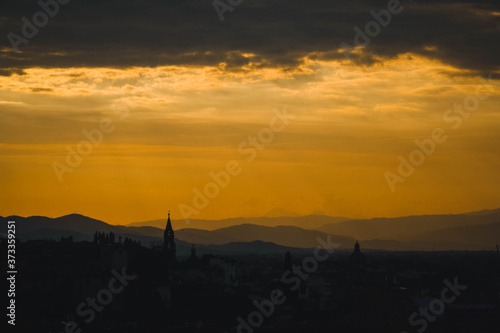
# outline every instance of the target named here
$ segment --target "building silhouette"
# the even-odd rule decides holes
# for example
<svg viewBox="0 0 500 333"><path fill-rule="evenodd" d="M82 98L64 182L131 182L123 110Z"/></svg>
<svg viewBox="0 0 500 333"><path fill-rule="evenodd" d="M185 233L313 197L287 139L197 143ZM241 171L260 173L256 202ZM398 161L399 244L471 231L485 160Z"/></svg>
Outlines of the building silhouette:
<svg viewBox="0 0 500 333"><path fill-rule="evenodd" d="M173 263L176 262L176 248L174 232L172 226L170 219L170 212L169 210L168 217L168 218L165 231L164 232L163 248L163 252L169 263Z"/></svg>
<svg viewBox="0 0 500 333"><path fill-rule="evenodd" d="M366 276L366 261L365 256L361 252L359 243L356 241L354 248L354 252L350 255L349 260L349 274L350 282L353 287L358 288L362 287L363 283L365 282Z"/></svg>

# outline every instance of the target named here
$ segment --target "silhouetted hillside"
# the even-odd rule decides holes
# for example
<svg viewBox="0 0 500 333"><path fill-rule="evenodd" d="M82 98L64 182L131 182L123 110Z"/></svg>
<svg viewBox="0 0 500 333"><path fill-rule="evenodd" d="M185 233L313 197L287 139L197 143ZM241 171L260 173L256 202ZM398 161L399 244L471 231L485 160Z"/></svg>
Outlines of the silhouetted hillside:
<svg viewBox="0 0 500 333"><path fill-rule="evenodd" d="M352 220L328 224L316 230L305 229L294 226L269 226L245 224L210 230L204 230L192 228L176 229L175 234L180 255L189 255L193 242L202 251L222 251L221 249L232 249L236 251L250 251L253 247L257 252L261 250L272 251L271 245L261 248L246 243L258 241L279 246L299 249L313 248L318 245L317 238L326 239L327 235L331 235L331 241L340 244L340 248L350 248L356 239L362 241L365 249L404 250L468 250L493 249L500 240L500 213L486 214L475 214L414 216L394 218L379 218L367 220ZM91 241L95 232L112 232L123 239L128 238L141 242L144 246L159 245L163 239L164 225L160 228L148 226L132 226L110 225L102 221L77 214L72 214L53 219L41 216L23 217L14 216L8 217L0 217L0 221L16 220L16 236L23 240L42 239L52 239L57 240L63 237L73 236L75 241ZM317 221L333 219L325 216L306 216L301 218L294 218L296 223L313 218ZM6 234L6 223L2 223L2 233ZM227 219L225 223L232 223L240 219ZM272 218L275 224L284 220ZM261 223L269 218L259 218ZM216 248L223 245L226 247Z"/></svg>
<svg viewBox="0 0 500 333"><path fill-rule="evenodd" d="M307 215L309 216L277 217L265 217L245 218L241 217L237 218L232 218L217 220L193 219L186 221L182 219L172 219L171 222L174 229L192 228L206 230L213 230L237 225L246 224L269 226L278 226L283 225L300 227L306 229L311 229L318 228L326 224L336 223L349 220L348 218L327 216L323 215ZM148 221L131 223L126 226L152 226L164 229L167 219L159 219Z"/></svg>
<svg viewBox="0 0 500 333"><path fill-rule="evenodd" d="M412 238L415 240L440 241L446 241L459 242L472 245L475 245L479 248L483 248L487 247L490 248L496 244L500 243L500 221L496 223L451 228L442 230L433 231L418 235Z"/></svg>
<svg viewBox="0 0 500 333"><path fill-rule="evenodd" d="M223 228L211 231L192 229L183 229L176 231L176 237L185 241L200 244L224 244L230 242L250 242L258 240L266 242L271 242L280 245L301 248L313 248L318 246L317 238L326 239L327 235L325 233L313 230L309 230L291 226L268 227L249 224L242 225ZM350 237L335 236L331 235L331 242L339 243L341 247L351 247L355 240Z"/></svg>
<svg viewBox="0 0 500 333"><path fill-rule="evenodd" d="M498 209L485 209L483 210L466 213L463 215L489 215L497 213L500 213L500 208L496 208Z"/></svg>
<svg viewBox="0 0 500 333"><path fill-rule="evenodd" d="M44 231L53 230L60 230L62 235L66 231L71 232L75 232L82 235L92 236L96 231L107 232L112 231L117 234L129 234L156 237L161 237L164 233L160 229L148 227L130 227L110 225L102 221L98 220L78 214L72 214L56 218L51 218L40 216L22 217L16 216L0 217L0 221L5 222L9 220L16 220L17 237L21 237L28 235L39 235L43 236Z"/></svg>
<svg viewBox="0 0 500 333"><path fill-rule="evenodd" d="M8 220L16 220L16 236L24 241L28 240L47 239L59 240L63 237L73 236L74 241L92 241L95 232L114 232L116 237L127 238L140 242L145 246L162 244L163 238L163 229L151 227L131 227L110 225L101 221L77 214L72 214L57 218L51 218L40 216L25 217L13 216L0 218L3 233ZM285 242L278 232L271 232L275 228L255 226L252 236L244 240L238 234L247 232L253 227L248 225L212 232L204 230L192 229L176 230L177 253L181 257L190 256L192 244L195 243L199 254L264 253L281 253L292 250L296 252L301 250L294 249L293 242ZM295 229L293 238L300 238L300 231L311 232L310 237L320 235L327 237L321 232L305 230L299 228L289 227ZM310 238L309 247L314 247L318 245L314 239ZM273 243L268 239L275 239L279 242L283 242L285 246ZM266 241L262 241L258 235L260 234ZM348 246L352 246L352 239ZM307 244L301 241L300 245Z"/></svg>
<svg viewBox="0 0 500 333"><path fill-rule="evenodd" d="M415 237L424 233L445 229L467 226L475 226L489 224L500 221L500 213L485 215L469 215L465 214L457 215L432 215L414 216L391 218L377 218L366 220L351 220L334 224L329 224L316 229L328 233L353 237L360 240L375 239L411 240ZM482 242L479 238L475 244Z"/></svg>

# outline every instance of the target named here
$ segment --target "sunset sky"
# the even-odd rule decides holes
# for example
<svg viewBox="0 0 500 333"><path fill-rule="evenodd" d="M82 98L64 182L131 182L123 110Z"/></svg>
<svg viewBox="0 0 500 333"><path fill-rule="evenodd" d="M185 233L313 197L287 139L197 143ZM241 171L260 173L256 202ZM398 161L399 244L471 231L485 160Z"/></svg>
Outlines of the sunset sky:
<svg viewBox="0 0 500 333"><path fill-rule="evenodd" d="M387 9L387 1L348 1L244 0L220 19L211 1L73 0L61 7L28 43L19 44L19 52L14 52L7 36L9 31L22 36L23 15L30 19L40 8L35 0L6 0L0 12L0 152L0 215L41 215L55 217L75 212L116 224L165 218L169 209L176 220L182 218L179 205L193 206L194 189L202 190L212 179L209 173L225 170L229 161L237 161L241 170L207 205L189 218L215 219L242 216L323 214L358 218L463 212L500 207L500 3L496 1L401 1L402 10L365 46L357 47L348 59L339 45L343 42L354 45L355 28L374 20L369 11ZM404 182L396 183L393 192L386 179L386 172L398 174L399 156L406 158L417 148L415 141L430 138L435 128L441 128L447 137ZM74 150L85 137L82 131L93 131L107 117L113 127L79 164L58 177L53 165L66 165L67 146ZM289 113L288 121L250 162L240 147L249 148L248 140L269 126L276 113ZM467 117L446 111L474 99L479 90L483 99Z"/></svg>

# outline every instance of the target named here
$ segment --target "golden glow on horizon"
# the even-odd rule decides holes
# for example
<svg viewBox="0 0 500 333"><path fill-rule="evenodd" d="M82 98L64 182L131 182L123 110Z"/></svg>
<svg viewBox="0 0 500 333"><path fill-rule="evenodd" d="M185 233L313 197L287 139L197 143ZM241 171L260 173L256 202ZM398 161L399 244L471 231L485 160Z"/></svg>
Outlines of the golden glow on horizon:
<svg viewBox="0 0 500 333"><path fill-rule="evenodd" d="M499 88L456 131L443 121L443 112L473 93L480 79L472 73L420 56L406 54L368 67L356 67L343 61L323 61L306 58L297 68L260 68L251 64L239 71L227 69L224 65L210 67L168 66L153 68L28 68L23 76L0 77L0 105L4 130L0 146L2 193L0 215L40 215L57 216L77 212L113 223L124 223L160 218L171 208L176 219L181 217L177 209L180 203L191 204L193 187L202 188L210 179L208 172L222 170L228 160L240 160L243 170L196 218L212 219L239 216L262 216L275 207L303 215L314 213L352 217L395 216L430 213L453 213L498 207L500 200L498 166ZM415 147L413 139L427 137L435 127L443 127L451 137L392 194L382 174L398 167L397 155L407 156ZM97 128L100 120L109 117L117 128L103 139L72 173L66 174L60 184L51 167L53 161L64 162L67 145L74 146L84 139L81 130ZM280 109L284 105L297 117L250 163L236 150L239 144L268 125L274 108ZM111 109L130 106L130 115L125 119L118 119Z"/></svg>

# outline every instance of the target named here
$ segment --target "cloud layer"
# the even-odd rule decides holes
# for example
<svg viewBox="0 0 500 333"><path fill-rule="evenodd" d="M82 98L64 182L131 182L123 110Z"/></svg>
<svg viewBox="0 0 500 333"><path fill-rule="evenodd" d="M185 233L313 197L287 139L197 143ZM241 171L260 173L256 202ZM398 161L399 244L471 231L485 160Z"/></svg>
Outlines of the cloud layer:
<svg viewBox="0 0 500 333"><path fill-rule="evenodd" d="M224 13L225 20L221 22L211 1L192 0L182 1L150 0L73 0L65 5L60 5L59 11L28 43L19 45L20 53L13 53L7 35L9 31L21 35L22 22L21 17L25 16L31 21L32 15L41 9L34 0L11 0L3 3L0 21L3 48L0 54L1 75L18 72L26 67L64 67L87 66L95 67L185 65L215 66L222 63L227 69L238 70L245 66L259 67L294 67L308 57L327 60L344 59L339 47L342 42L353 44L355 25L364 30L365 24L372 20L370 10L378 11L387 8L387 1L320 0L308 2L296 0L260 0L244 1L232 10ZM358 65L368 65L407 53L424 55L461 68L485 72L498 71L500 20L500 3L494 0L484 1L402 1L403 12L392 16L391 21L367 47L352 56L350 61Z"/></svg>

